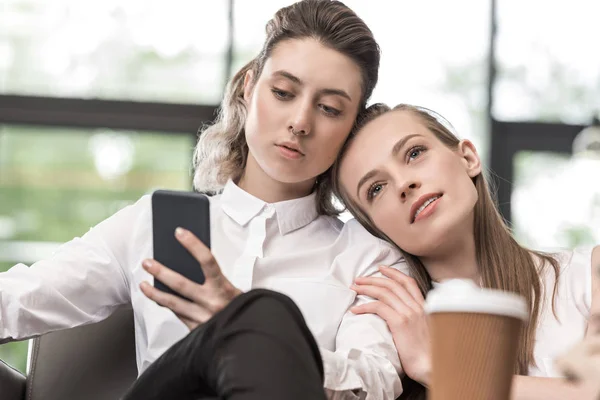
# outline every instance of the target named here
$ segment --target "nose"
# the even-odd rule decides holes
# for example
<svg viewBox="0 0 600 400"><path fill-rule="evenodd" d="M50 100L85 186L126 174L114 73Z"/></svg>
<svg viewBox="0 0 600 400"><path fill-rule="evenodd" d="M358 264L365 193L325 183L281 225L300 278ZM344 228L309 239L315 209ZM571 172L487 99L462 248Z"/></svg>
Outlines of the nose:
<svg viewBox="0 0 600 400"><path fill-rule="evenodd" d="M400 199L404 202L405 201L414 193L416 189L420 188L420 184L414 179L405 179L402 181L398 181L401 182L398 186L398 191Z"/></svg>
<svg viewBox="0 0 600 400"><path fill-rule="evenodd" d="M297 136L308 136L311 132L312 125L311 121L312 117L312 112L310 104L298 104L298 106L295 110L288 124L288 131Z"/></svg>

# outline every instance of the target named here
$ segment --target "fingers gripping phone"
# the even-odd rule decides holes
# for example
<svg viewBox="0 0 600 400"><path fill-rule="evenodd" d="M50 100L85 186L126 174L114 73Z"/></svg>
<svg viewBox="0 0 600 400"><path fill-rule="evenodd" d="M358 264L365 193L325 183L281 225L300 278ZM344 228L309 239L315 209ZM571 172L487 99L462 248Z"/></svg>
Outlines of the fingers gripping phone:
<svg viewBox="0 0 600 400"><path fill-rule="evenodd" d="M162 190L158 190L152 193L152 211L154 259L169 268L197 283L201 284L205 283L205 276L199 263L175 237L175 229L179 226L190 231L203 242L210 249L210 206L208 197L203 194L193 192ZM155 278L154 287L168 293L183 297Z"/></svg>

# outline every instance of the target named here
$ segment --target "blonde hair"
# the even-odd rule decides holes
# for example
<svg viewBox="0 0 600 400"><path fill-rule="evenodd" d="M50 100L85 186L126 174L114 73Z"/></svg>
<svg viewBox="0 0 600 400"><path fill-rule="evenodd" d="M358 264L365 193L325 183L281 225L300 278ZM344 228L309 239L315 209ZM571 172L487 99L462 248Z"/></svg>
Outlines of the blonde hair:
<svg viewBox="0 0 600 400"><path fill-rule="evenodd" d="M536 329L544 298L544 289L540 276L546 267L552 267L556 277L552 299L553 311L560 265L555 255L529 250L518 244L498 210L485 177L483 173L472 179L479 196L474 211L474 232L477 262L484 287L498 289L519 294L525 298L530 311L530 320L521 332L515 373L526 375L530 365L535 365L533 354ZM425 125L443 144L452 149L457 149L460 140L452 133L453 128L442 116L428 109L404 104L391 108L383 104L374 104L358 117L356 126L342 150L338 159L332 168L332 179L334 183L334 192L343 202L347 208L363 226L373 234L395 245L393 241L377 228L368 216L348 195L339 182L339 169L340 161L356 133L369 122L390 111L402 111L411 113L422 121ZM399 249L405 257L411 273L424 295L432 288L431 277L418 257Z"/></svg>
<svg viewBox="0 0 600 400"><path fill-rule="evenodd" d="M293 39L313 38L324 45L345 55L357 63L361 70L362 96L358 110L363 110L377 82L380 57L379 47L367 25L349 8L339 1L319 0L304 0L279 10L266 26L266 39L262 49L258 56L243 67L229 82L217 117L213 124L201 128L194 156L194 186L197 191L213 193L220 191L229 179L238 179L245 167L248 151L244 129L247 113L243 98L244 80L247 72L253 70L254 82L261 74L263 67L276 45L283 41ZM327 215L335 215L341 211L335 205L328 173L324 173L317 177L316 189L318 202L318 213Z"/></svg>

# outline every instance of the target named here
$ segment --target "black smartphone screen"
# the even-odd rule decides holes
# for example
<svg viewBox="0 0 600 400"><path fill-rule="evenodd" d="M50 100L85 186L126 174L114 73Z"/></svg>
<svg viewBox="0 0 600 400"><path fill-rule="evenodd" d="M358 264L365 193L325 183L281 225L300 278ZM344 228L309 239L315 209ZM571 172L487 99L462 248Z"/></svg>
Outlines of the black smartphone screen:
<svg viewBox="0 0 600 400"><path fill-rule="evenodd" d="M153 256L155 260L195 282L201 284L205 283L205 276L198 261L179 243L175 236L175 228L181 227L190 231L203 242L210 249L210 206L208 196L199 193L180 191L157 190L152 195L153 245ZM154 278L154 286L160 290L183 297L158 280Z"/></svg>

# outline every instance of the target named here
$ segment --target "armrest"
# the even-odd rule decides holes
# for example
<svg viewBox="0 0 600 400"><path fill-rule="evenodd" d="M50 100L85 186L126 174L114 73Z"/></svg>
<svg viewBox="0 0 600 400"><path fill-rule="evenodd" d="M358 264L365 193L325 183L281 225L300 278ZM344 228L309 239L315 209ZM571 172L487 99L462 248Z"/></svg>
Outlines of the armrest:
<svg viewBox="0 0 600 400"><path fill-rule="evenodd" d="M26 377L16 370L0 360L0 392L2 395L2 400L24 400L25 396L26 381Z"/></svg>

